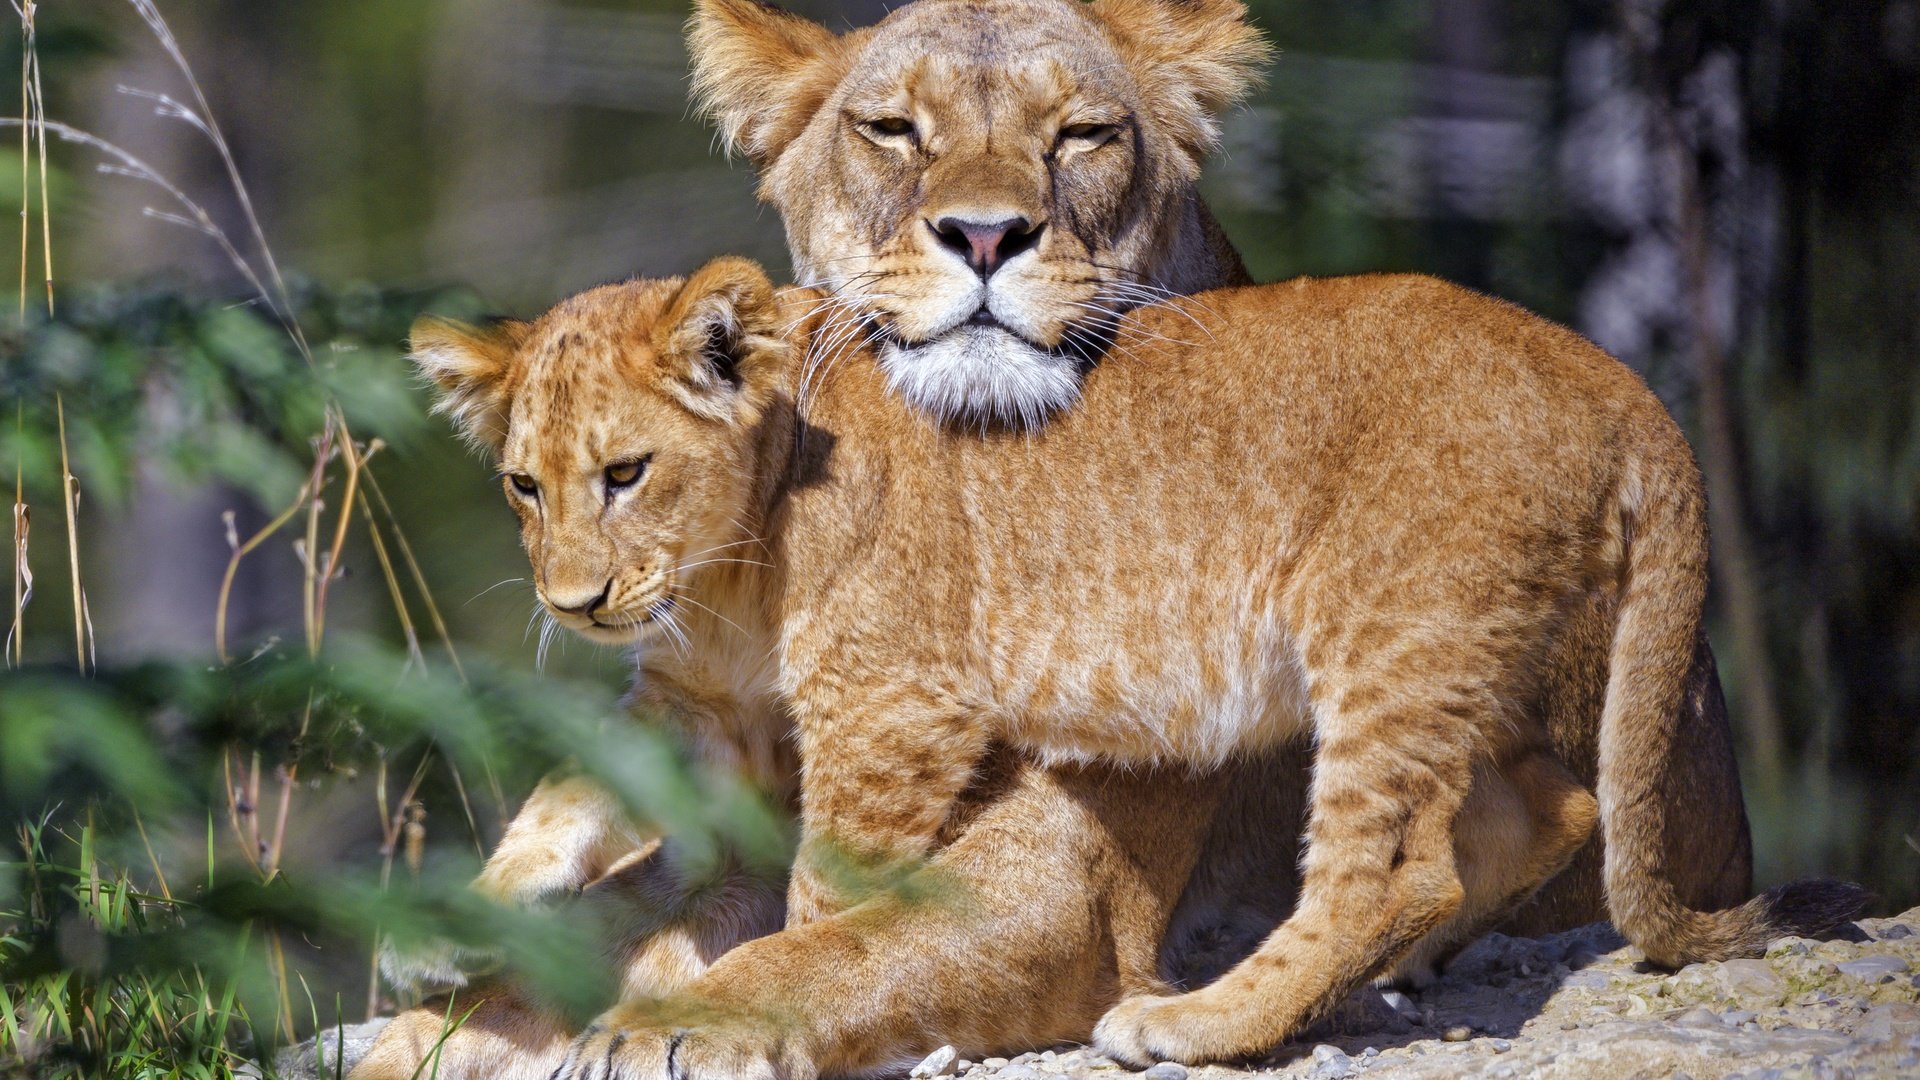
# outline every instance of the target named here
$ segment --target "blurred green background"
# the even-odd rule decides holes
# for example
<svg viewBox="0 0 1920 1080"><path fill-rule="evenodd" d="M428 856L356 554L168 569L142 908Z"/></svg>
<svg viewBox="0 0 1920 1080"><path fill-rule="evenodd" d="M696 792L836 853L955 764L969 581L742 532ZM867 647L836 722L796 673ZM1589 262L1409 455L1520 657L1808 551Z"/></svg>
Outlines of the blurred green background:
<svg viewBox="0 0 1920 1080"><path fill-rule="evenodd" d="M1451 278L1573 324L1645 374L1693 436L1714 498L1713 635L1739 735L1762 883L1819 873L1866 881L1893 911L1920 901L1920 154L1920 0L1356 0L1335 4L1253 0L1253 18L1281 49L1269 82L1229 118L1204 188L1257 277L1416 269ZM467 0L176 0L162 8L203 83L316 345L316 366L361 435L385 439L375 471L467 664L508 678L535 668L525 564L495 482L425 411L397 349L418 309L531 314L570 290L633 274L673 274L724 251L786 266L778 217L755 203L750 170L719 155L711 130L687 115L682 3ZM8 479L19 458L35 516L26 655L35 666L72 664L73 636L50 393L65 392L82 499L80 553L102 668L111 674L155 658L191 669L211 660L216 593L229 556L224 510L244 538L286 503L304 475L322 404L301 401L301 361L275 333L217 248L200 234L142 211L165 201L150 185L95 170L98 153L55 141L49 181L59 319L9 328L1 339ZM47 114L115 141L176 182L236 238L246 233L219 161L192 130L126 88L185 95L178 75L131 3L57 0L38 6L38 44ZM235 580L230 631L237 652L303 639L297 528L264 543ZM366 532L353 532L331 603L328 632L401 650L404 636ZM325 785L296 813L287 859L314 869L379 850L381 820ZM609 698L627 678L621 655L560 640L544 670ZM427 801L427 843L473 852L473 831L441 792ZM813 0L789 6L837 27L872 22L885 4ZM19 148L0 136L0 205L18 205ZM474 820L484 843L500 811L483 799ZM0 43L0 72L19 68L19 40ZM416 664L448 669L429 644Z"/></svg>

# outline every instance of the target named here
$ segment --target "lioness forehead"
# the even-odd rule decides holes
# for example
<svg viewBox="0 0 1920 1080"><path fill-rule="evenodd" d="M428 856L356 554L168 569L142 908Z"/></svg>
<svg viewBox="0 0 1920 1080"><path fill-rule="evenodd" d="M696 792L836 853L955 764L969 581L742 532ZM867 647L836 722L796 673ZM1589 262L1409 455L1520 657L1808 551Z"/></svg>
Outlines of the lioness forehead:
<svg viewBox="0 0 1920 1080"><path fill-rule="evenodd" d="M1116 69L1119 57L1099 23L1083 10L1081 0L921 0L898 9L877 25L854 70L863 82L883 81L932 59L947 67L997 72L1051 62L1077 74Z"/></svg>

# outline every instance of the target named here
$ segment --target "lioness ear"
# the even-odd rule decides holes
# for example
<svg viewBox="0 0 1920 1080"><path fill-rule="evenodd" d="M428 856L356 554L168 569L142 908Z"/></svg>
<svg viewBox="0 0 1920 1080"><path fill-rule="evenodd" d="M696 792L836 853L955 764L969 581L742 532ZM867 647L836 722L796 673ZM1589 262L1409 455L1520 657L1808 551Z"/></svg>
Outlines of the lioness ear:
<svg viewBox="0 0 1920 1080"><path fill-rule="evenodd" d="M693 60L692 95L696 110L717 123L728 151L743 152L758 167L765 167L798 136L840 78L841 39L821 25L757 0L698 0L688 27L688 43Z"/></svg>
<svg viewBox="0 0 1920 1080"><path fill-rule="evenodd" d="M1151 104L1147 111L1191 156L1196 166L1218 139L1217 117L1257 85L1273 51L1257 29L1246 22L1247 8L1238 0L1096 0L1091 9L1116 32L1140 71L1146 98Z"/></svg>
<svg viewBox="0 0 1920 1080"><path fill-rule="evenodd" d="M683 404L697 414L720 420L734 417L741 403L763 404L779 370L787 345L778 332L778 317L771 283L759 264L739 257L721 257L695 271L671 302L654 333L654 345L671 379L670 385Z"/></svg>
<svg viewBox="0 0 1920 1080"><path fill-rule="evenodd" d="M505 376L515 351L524 340L530 325L516 320L498 320L480 328L435 316L423 316L414 323L409 334L409 356L418 371L436 385L434 412L448 415L461 435L476 447L494 455L500 450L506 435Z"/></svg>

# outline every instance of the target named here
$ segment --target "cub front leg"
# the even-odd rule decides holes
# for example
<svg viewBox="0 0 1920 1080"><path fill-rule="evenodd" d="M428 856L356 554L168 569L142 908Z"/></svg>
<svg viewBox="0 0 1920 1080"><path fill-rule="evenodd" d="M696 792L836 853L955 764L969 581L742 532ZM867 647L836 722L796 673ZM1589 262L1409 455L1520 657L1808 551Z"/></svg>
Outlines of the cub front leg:
<svg viewBox="0 0 1920 1080"><path fill-rule="evenodd" d="M788 894L788 926L798 926L847 908L907 870L926 853L986 755L989 742L980 714L947 694L920 686L894 685L858 695L840 687L804 687L794 698L802 761L801 837Z"/></svg>
<svg viewBox="0 0 1920 1080"><path fill-rule="evenodd" d="M1470 740L1452 714L1464 710L1461 701L1429 698L1422 702L1354 691L1324 706L1335 714L1323 727L1315 759L1301 900L1292 915L1251 955L1212 984L1181 996L1139 996L1120 1003L1097 1024L1094 1041L1104 1054L1141 1067L1163 1059L1191 1063L1237 1060L1262 1053L1304 1030L1365 981L1383 972L1428 933L1453 917L1462 905L1463 890L1454 859L1453 824L1471 782Z"/></svg>

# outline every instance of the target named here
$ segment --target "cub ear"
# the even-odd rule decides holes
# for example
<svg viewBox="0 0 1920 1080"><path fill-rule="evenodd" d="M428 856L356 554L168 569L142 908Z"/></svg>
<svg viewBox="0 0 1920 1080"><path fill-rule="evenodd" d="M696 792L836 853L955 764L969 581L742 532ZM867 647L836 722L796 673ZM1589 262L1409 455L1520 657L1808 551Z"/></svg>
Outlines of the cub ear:
<svg viewBox="0 0 1920 1080"><path fill-rule="evenodd" d="M717 123L728 152L743 152L756 167L765 168L797 137L841 78L842 39L817 23L756 0L697 0L686 34L693 61L691 94L697 111Z"/></svg>
<svg viewBox="0 0 1920 1080"><path fill-rule="evenodd" d="M489 454L497 454L505 440L507 421L505 378L516 350L525 340L530 324L505 318L477 327L430 315L415 320L409 335L409 356L418 371L436 386L434 412L447 415L465 440Z"/></svg>
<svg viewBox="0 0 1920 1080"><path fill-rule="evenodd" d="M671 301L654 334L654 347L666 367L674 393L693 413L715 419L730 419L742 403L764 403L778 378L787 347L779 331L778 309L770 281L759 264L740 257L721 257L697 270Z"/></svg>
<svg viewBox="0 0 1920 1080"><path fill-rule="evenodd" d="M1247 22L1247 8L1238 0L1095 0L1090 9L1119 36L1123 49L1136 61L1150 116L1171 134L1197 165L1218 139L1217 117L1257 86L1274 52L1259 31Z"/></svg>

